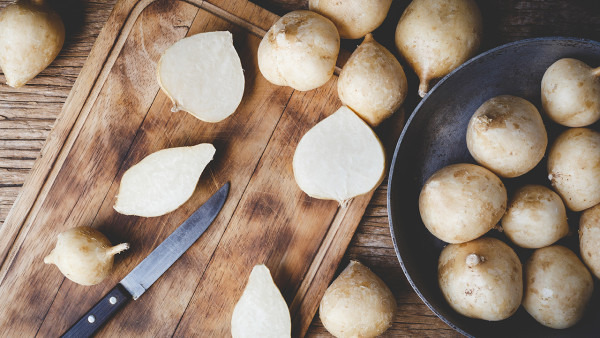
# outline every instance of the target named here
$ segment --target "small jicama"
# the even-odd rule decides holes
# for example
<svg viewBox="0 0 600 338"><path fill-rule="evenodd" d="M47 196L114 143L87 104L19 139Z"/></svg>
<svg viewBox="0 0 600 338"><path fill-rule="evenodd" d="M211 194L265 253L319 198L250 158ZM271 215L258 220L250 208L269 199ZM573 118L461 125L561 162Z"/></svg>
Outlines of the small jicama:
<svg viewBox="0 0 600 338"><path fill-rule="evenodd" d="M594 130L586 128L571 128L561 133L551 147L548 156L548 177L557 193L561 196L568 208L574 211L582 211L600 203L600 133Z"/></svg>
<svg viewBox="0 0 600 338"><path fill-rule="evenodd" d="M184 110L205 122L218 122L233 114L239 105L243 96L245 81L240 59L233 45L232 33L226 31L217 31L197 34L180 40L167 49L161 57L158 64L158 81L160 86L173 102L173 111Z"/></svg>
<svg viewBox="0 0 600 338"><path fill-rule="evenodd" d="M112 268L115 255L129 248L129 243L124 243L114 246L112 246L109 240L100 232L91 227L83 226L69 229L59 234L56 245L50 254L44 258L44 263L49 264L55 264L66 277L76 283L83 285L94 285L99 283L108 276Z"/></svg>
<svg viewBox="0 0 600 338"><path fill-rule="evenodd" d="M279 290L273 280L269 270L265 265L256 265L252 270L245 289L234 309L231 321L231 331L233 338L240 338L244 337L253 338L255 337L272 338L291 337L291 320L289 310L287 305Z"/></svg>
<svg viewBox="0 0 600 338"><path fill-rule="evenodd" d="M479 47L482 34L482 19L481 14L474 0L413 0L406 9L399 21L396 31L395 40L398 50L415 71L420 79L419 94L422 98L429 90L431 80L445 76L473 56Z"/></svg>
<svg viewBox="0 0 600 338"><path fill-rule="evenodd" d="M374 127L392 115L402 104L407 94L407 80L402 67L392 53L374 40L371 34L367 34L364 40L353 53L344 66L339 76L338 83L338 95L343 104L349 107L368 123Z"/></svg>
<svg viewBox="0 0 600 338"><path fill-rule="evenodd" d="M269 82L281 86L289 86L300 91L312 90L325 84L333 75L340 46L340 37L334 24L328 19L321 15L311 11L297 10L282 16L269 30L260 43L257 54L260 72Z"/></svg>
<svg viewBox="0 0 600 338"><path fill-rule="evenodd" d="M570 58L565 58L557 61L550 66L546 71L542 79L541 90L542 105L547 115L554 121L565 126L572 127L584 127L596 122L600 119L600 67L594 69L585 63L579 60Z"/></svg>
<svg viewBox="0 0 600 338"><path fill-rule="evenodd" d="M7 84L12 87L21 87L47 67L58 55L63 45L65 37L65 28L60 16L46 5L44 0L21 0L9 5L0 12L0 66L6 78Z"/></svg>
<svg viewBox="0 0 600 338"><path fill-rule="evenodd" d="M371 0L367 1L363 0L309 0L309 9L326 17L334 23L338 30L341 38L348 39L356 39L361 38L374 30L382 24L387 15L393 0Z"/></svg>
<svg viewBox="0 0 600 338"><path fill-rule="evenodd" d="M364 194L376 188L383 178L385 169L385 154L382 144L371 128L360 118L346 106L342 106L334 113L317 124L304 135L297 146L293 160L293 168L295 179L300 188L311 197L337 201L343 206L353 197Z"/></svg>
<svg viewBox="0 0 600 338"><path fill-rule="evenodd" d="M375 337L380 335L391 326L397 305L394 296L386 284L372 271L357 261L351 261L341 274L336 278L326 291L320 303L319 312L322 323L329 332L339 338L348 337Z"/></svg>
<svg viewBox="0 0 600 338"><path fill-rule="evenodd" d="M164 149L151 154L125 172L122 178L114 210L122 214L148 217L161 216L176 209L190 198L203 171L208 163L212 160L216 150L212 144L199 144L194 146Z"/></svg>

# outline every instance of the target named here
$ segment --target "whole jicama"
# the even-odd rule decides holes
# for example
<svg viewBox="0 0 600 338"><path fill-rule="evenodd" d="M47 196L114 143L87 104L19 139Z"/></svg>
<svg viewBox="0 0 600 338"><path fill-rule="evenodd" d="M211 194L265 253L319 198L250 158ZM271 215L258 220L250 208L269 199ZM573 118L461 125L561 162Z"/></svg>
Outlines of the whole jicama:
<svg viewBox="0 0 600 338"><path fill-rule="evenodd" d="M479 47L482 34L482 20L480 12L474 0L414 0L406 9L399 21L396 31L395 40L398 49L420 78L419 94L422 98L429 90L431 80L446 75L473 56Z"/></svg>
<svg viewBox="0 0 600 338"><path fill-rule="evenodd" d="M65 30L64 25L59 15L45 4L45 0L21 0L4 8L0 14L0 66L5 75L7 84L12 87L21 87L47 67L58 55L63 45L65 37Z"/></svg>
<svg viewBox="0 0 600 338"><path fill-rule="evenodd" d="M44 263L49 264L55 264L66 277L76 283L83 285L94 285L99 283L109 275L112 269L115 255L129 248L129 243L124 243L113 246L107 238L100 232L92 227L82 226L69 229L59 234L57 240L56 246L49 255L44 258Z"/></svg>

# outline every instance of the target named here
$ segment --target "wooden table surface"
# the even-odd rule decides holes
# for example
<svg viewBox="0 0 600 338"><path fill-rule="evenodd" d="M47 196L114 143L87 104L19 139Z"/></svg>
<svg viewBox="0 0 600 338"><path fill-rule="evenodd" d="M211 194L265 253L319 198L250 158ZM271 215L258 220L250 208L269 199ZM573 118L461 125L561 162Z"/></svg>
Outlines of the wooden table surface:
<svg viewBox="0 0 600 338"><path fill-rule="evenodd" d="M1 227L46 139L97 37L117 0L48 0L50 4L59 11L65 22L67 34L64 47L57 59L41 74L24 87L16 90L4 84L4 76L0 75L0 224ZM390 286L398 302L398 311L393 325L383 336L456 336L457 334L434 315L421 301L413 291L403 274L394 252L388 226L386 201L387 179L377 190L346 253L340 267L344 267L350 259L358 259L371 268ZM478 0L484 20L484 41L481 51L509 42L531 37L550 36L563 36L578 37L600 40L600 1L596 0L522 0ZM387 19L375 33L375 37L395 53L393 34L398 19L409 0L395 0ZM254 0L258 4L281 15L290 10L307 7L307 0ZM403 62L409 81L409 96L403 107L409 113L418 103L416 77ZM329 336L316 316L307 336ZM352 49L357 45L357 41L342 41L343 48ZM13 1L0 0L0 8Z"/></svg>

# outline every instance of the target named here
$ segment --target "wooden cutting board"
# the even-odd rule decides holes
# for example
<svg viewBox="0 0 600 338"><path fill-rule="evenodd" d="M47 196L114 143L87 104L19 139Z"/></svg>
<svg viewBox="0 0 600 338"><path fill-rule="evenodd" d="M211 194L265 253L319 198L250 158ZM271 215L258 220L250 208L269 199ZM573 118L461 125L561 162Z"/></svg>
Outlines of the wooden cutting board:
<svg viewBox="0 0 600 338"><path fill-rule="evenodd" d="M231 192L223 210L205 234L137 301L131 303L103 328L99 336L229 336L231 314L254 264L267 264L290 307L294 336L303 336L316 312L321 296L332 279L372 194L354 199L347 208L339 208L336 202L311 199L298 188L293 178L292 157L298 141L316 123L335 111L341 104L337 98L336 77L316 90L300 92L270 84L258 71L256 52L262 35L277 20L277 16L245 0L188 0L121 0L114 8L65 104L52 132L19 197L0 231L0 336L56 336L61 334L142 260L199 206L227 181L231 181ZM234 115L217 124L204 123L184 112L171 112L171 102L159 89L156 79L156 64L163 51L184 36L215 30L231 30L245 72L246 87L242 103ZM218 153L203 174L192 198L176 211L161 217L148 218L120 215L113 208L121 176L130 167L152 152L165 148L192 145L205 142L215 144ZM128 241L132 249L117 257L113 274L98 286L84 287L65 279L55 266L43 264L43 258L54 247L57 234L69 228L88 224L104 232L114 243ZM379 133L389 153L403 124L403 114L397 113Z"/></svg>

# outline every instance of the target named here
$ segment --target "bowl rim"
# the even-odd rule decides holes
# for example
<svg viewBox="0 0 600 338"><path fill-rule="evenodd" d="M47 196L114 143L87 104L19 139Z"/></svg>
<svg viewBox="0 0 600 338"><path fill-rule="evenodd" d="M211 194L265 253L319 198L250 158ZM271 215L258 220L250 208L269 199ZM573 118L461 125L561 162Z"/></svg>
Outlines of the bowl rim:
<svg viewBox="0 0 600 338"><path fill-rule="evenodd" d="M404 274L414 291L430 310L440 319L454 330L467 337L475 337L453 323L440 313L423 295L413 281L408 272L399 251L390 207L392 186L395 168L400 147L407 131L410 126L412 121L422 106L437 88L445 83L451 77L456 73L478 60L487 56L511 47L544 41L567 41L587 43L600 45L600 42L591 39L570 37L552 36L548 37L543 37L523 39L507 43L493 48L476 55L459 66L438 81L420 101L411 113L405 124L396 144L388 175L386 203L387 209L388 223L395 253Z"/></svg>

